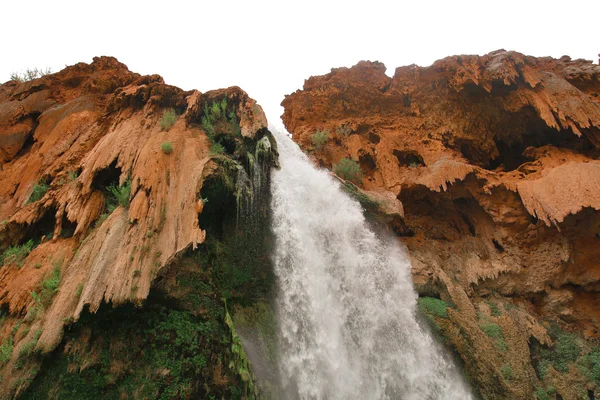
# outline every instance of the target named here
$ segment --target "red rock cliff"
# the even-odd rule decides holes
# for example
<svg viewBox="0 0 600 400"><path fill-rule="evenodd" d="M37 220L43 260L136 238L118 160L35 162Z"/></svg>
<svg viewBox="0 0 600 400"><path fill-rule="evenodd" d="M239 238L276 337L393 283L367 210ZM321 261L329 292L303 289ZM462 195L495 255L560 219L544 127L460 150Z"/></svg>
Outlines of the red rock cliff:
<svg viewBox="0 0 600 400"><path fill-rule="evenodd" d="M10 81L0 87L0 239L4 253L4 266L0 263L0 356L1 398L21 392L37 373L36 361L27 357L23 366L23 355L49 353L61 342L65 326L77 321L84 307L93 313L104 303L115 305L131 302L139 304L147 297L156 277L187 249L205 241L206 232L198 222L205 203L200 194L204 182L219 168L215 160L221 157L210 152L211 142L201 123L207 105L220 103L223 116L236 121L237 137L229 138L229 143L248 142L266 135L267 122L263 110L238 87L207 92L185 91L166 84L159 75L139 76L112 57L99 57L90 64L80 63L57 73L22 83ZM129 206L107 209L107 187L131 187L122 201ZM175 110L173 122L165 127L161 120L164 110ZM215 371L214 378L223 385L228 381ZM25 253L14 255L15 248Z"/></svg>
<svg viewBox="0 0 600 400"><path fill-rule="evenodd" d="M329 74L308 79L303 89L285 97L283 121L295 140L323 167L332 168L344 157L357 161L362 169L361 188L374 200L396 203L397 213L387 222L411 252L415 284L422 297L437 297L451 305L447 317L432 315L436 327L465 362L466 370L484 398L511 399L557 394L568 400L599 393L600 380L587 373L597 365L592 360L600 334L600 211L600 67L584 60L536 58L501 50L482 56L452 56L436 62L428 67L409 66L397 68L392 78L385 75L386 66L377 62L361 62L354 67L333 69ZM329 133L322 147L312 136L318 131ZM562 354L567 343L572 345L569 355Z"/></svg>

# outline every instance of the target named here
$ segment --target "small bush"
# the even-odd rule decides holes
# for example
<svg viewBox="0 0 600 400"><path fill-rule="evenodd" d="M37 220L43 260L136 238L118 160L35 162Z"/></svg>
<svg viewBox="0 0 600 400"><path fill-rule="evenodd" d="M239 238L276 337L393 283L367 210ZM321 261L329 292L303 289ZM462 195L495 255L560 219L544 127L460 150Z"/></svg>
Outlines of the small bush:
<svg viewBox="0 0 600 400"><path fill-rule="evenodd" d="M173 147L171 143L172 142L165 142L161 144L161 150L166 154L171 154L173 151Z"/></svg>
<svg viewBox="0 0 600 400"><path fill-rule="evenodd" d="M334 172L339 176L344 179L352 181L359 180L362 174L362 171L358 162L348 158L342 158L338 164L334 165Z"/></svg>
<svg viewBox="0 0 600 400"><path fill-rule="evenodd" d="M32 250L34 246L33 240L30 240L25 243L21 245L14 246L10 246L0 257L1 265L9 264L14 263L20 268L22 265L24 260L29 254Z"/></svg>
<svg viewBox="0 0 600 400"><path fill-rule="evenodd" d="M71 181L75 181L79 176L79 172L77 171L69 171L68 174L68 180Z"/></svg>
<svg viewBox="0 0 600 400"><path fill-rule="evenodd" d="M449 307L449 304L439 299L430 297L419 297L418 302L419 307L424 313L436 316L438 317L447 318L448 316L447 308Z"/></svg>
<svg viewBox="0 0 600 400"><path fill-rule="evenodd" d="M513 378L513 371L511 366L509 365L505 365L501 368L501 372L504 378L508 380L512 380Z"/></svg>
<svg viewBox="0 0 600 400"><path fill-rule="evenodd" d="M324 145L327 141L329 137L329 131L327 130L317 130L315 134L312 135L311 139L314 147L318 150L322 149Z"/></svg>
<svg viewBox="0 0 600 400"><path fill-rule="evenodd" d="M217 155L222 154L225 152L225 148L219 143L213 143L210 148L210 154Z"/></svg>
<svg viewBox="0 0 600 400"><path fill-rule="evenodd" d="M49 67L44 70L36 68L32 69L28 69L23 72L13 72L10 76L10 80L16 81L21 83L36 79L52 73L52 71Z"/></svg>
<svg viewBox="0 0 600 400"><path fill-rule="evenodd" d="M108 199L108 210L110 214L117 206L121 206L125 208L129 208L129 200L131 188L131 180L128 178L122 186L110 185L107 188L112 197Z"/></svg>
<svg viewBox="0 0 600 400"><path fill-rule="evenodd" d="M214 102L210 104L206 103L204 105L204 114L201 119L201 124L207 135L212 141L216 140L218 136L231 134L236 137L241 137L241 128L236 115L234 111L227 112L228 105L225 97L219 102Z"/></svg>
<svg viewBox="0 0 600 400"><path fill-rule="evenodd" d="M172 109L169 109L164 111L160 123L161 128L168 131L175 123L177 120L178 116L176 112Z"/></svg>
<svg viewBox="0 0 600 400"><path fill-rule="evenodd" d="M29 204L37 201L41 199L42 199L45 194L49 189L49 185L43 182L38 182L34 187L31 195L28 200L27 204Z"/></svg>

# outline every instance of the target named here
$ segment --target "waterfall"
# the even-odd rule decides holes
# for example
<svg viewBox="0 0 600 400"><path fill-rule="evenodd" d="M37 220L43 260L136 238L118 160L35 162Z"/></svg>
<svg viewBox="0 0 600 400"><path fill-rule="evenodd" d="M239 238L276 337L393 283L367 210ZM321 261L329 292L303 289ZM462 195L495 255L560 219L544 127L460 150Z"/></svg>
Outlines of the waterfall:
<svg viewBox="0 0 600 400"><path fill-rule="evenodd" d="M275 132L280 155L281 169L272 172L272 224L275 237L274 263L278 284L279 353L280 372L285 399L408 399L471 399L471 395L459 372L430 335L417 321L417 297L410 277L410 264L405 250L394 239L377 237L368 227L359 204L343 193L338 182L325 171L316 169L294 142L283 134Z"/></svg>

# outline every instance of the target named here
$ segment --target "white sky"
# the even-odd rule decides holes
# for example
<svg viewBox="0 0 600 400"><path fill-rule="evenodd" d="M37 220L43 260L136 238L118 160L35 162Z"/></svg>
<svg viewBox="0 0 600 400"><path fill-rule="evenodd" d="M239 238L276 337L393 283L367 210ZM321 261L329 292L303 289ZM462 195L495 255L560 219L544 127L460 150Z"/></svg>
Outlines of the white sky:
<svg viewBox="0 0 600 400"><path fill-rule="evenodd" d="M440 1L434 0L396 1L270 1L261 0L245 1L151 1L105 0L93 2L73 1L2 0L0 4L0 30L1 44L0 83L8 80L10 73L34 67L50 67L55 72L78 61L90 62L95 55L114 55L133 71L143 74L159 73L167 83L189 90L195 88L202 91L236 85L245 90L263 106L271 124L281 125L279 118L283 110L279 105L285 95L301 88L306 77L328 73L332 67L351 66L362 60L377 60L385 63L391 76L396 67L413 63L425 66L440 58L456 54L482 54L501 48L531 55L559 57L565 55L597 61L600 50L600 0L539 1L517 0Z"/></svg>

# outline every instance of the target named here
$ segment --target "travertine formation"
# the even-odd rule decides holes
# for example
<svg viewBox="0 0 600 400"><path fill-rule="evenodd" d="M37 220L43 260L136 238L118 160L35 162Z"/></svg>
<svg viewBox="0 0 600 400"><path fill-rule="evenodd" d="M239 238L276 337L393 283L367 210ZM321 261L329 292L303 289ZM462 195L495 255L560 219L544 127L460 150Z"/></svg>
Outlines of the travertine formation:
<svg viewBox="0 0 600 400"><path fill-rule="evenodd" d="M0 363L2 380L1 399L18 383L25 387L23 377L31 368L15 369L22 347L33 341L35 352L48 353L60 343L64 325L77 320L84 307L94 313L104 301L114 305L130 302L140 303L147 297L155 277L186 249L204 242L206 233L198 223L204 204L200 193L204 180L217 170L214 155L209 153L211 143L201 125L202 114L212 102L227 104L229 116L238 121L241 135L247 140L259 139L256 134L267 126L263 110L238 87L207 92L185 91L166 84L159 75L143 76L131 72L113 57L99 57L90 64L80 63L57 73L23 83L11 81L0 86L0 239L4 251L9 246L21 246L30 240L37 245L22 262L6 262L0 268L0 309L5 312L4 323L0 324L0 345L5 343L9 360ZM107 188L131 185L128 208L118 207L108 215L106 208ZM42 293L44 283L57 268L60 272L60 288L41 311L32 292ZM172 108L178 115L173 127L161 127L162 112ZM48 189L39 200L30 202L33 191L46 184ZM162 149L168 141L173 152Z"/></svg>
<svg viewBox="0 0 600 400"><path fill-rule="evenodd" d="M376 202L391 195L401 202L404 214L399 213L388 223L412 253L414 283L422 296L437 297L451 304L448 318L434 317L439 330L464 361L467 372L484 398L527 399L542 391L555 392L565 399L588 398L588 393L599 395L598 380L589 373L595 340L600 338L599 278L600 274L600 66L584 60L536 58L501 50L482 56L452 56L436 62L428 67L409 66L397 68L393 77L386 76L384 64L364 61L351 68L335 68L329 74L308 79L303 89L285 97L283 121L295 140L322 166L331 169L344 157L358 161L362 170L361 189ZM565 338L571 338L578 350L570 353L566 366L557 363ZM322 146L312 140L316 131L328 132L328 140Z"/></svg>

